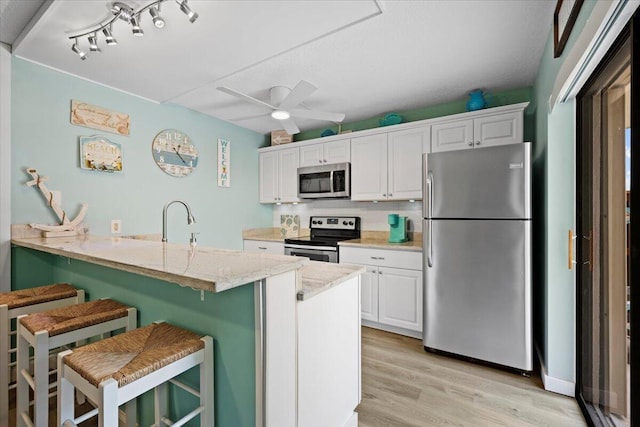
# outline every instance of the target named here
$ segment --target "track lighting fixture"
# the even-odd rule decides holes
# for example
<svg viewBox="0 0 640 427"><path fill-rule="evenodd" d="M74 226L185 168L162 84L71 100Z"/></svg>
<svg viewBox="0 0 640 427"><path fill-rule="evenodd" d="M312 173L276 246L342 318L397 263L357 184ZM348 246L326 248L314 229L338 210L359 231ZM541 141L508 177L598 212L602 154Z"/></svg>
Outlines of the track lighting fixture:
<svg viewBox="0 0 640 427"><path fill-rule="evenodd" d="M116 45L117 43L116 39L113 36L111 32L112 24L111 24L107 27L103 28L103 33L105 36L105 41L107 45Z"/></svg>
<svg viewBox="0 0 640 427"><path fill-rule="evenodd" d="M101 52L101 51L97 44L97 37L96 33L94 33L88 37L88 39L90 47L90 52Z"/></svg>
<svg viewBox="0 0 640 427"><path fill-rule="evenodd" d="M155 0L137 10L125 3L118 1L113 2L111 8L112 17L94 26L91 30L70 36L69 39L73 40L72 51L79 55L82 60L86 60L87 54L80 49L78 40L82 37L87 37L89 44L89 51L97 53L101 51L98 45L98 34L101 30L105 37L105 41L107 45L116 45L117 42L112 33L113 29L113 23L119 19L126 22L132 26L132 31L134 35L140 37L144 35L144 31L140 25L142 14L148 10L152 18L152 22L156 28L160 29L165 26L165 21L160 15L160 5L167 0ZM179 6L181 11L185 14L191 23L195 22L199 15L190 8L187 3L188 0L175 0Z"/></svg>
<svg viewBox="0 0 640 427"><path fill-rule="evenodd" d="M165 26L165 22L163 18L159 16L159 11L157 7L151 7L149 10L153 22L155 27L158 28L162 28Z"/></svg>
<svg viewBox="0 0 640 427"><path fill-rule="evenodd" d="M180 9L186 14L189 19L190 22L193 23L195 22L199 15L191 10L187 4L187 0L176 0L179 4L180 5Z"/></svg>
<svg viewBox="0 0 640 427"><path fill-rule="evenodd" d="M132 26L132 31L134 36L140 37L144 36L144 32L140 26L139 23L139 16L133 16L130 21L130 22Z"/></svg>
<svg viewBox="0 0 640 427"><path fill-rule="evenodd" d="M84 60L86 59L86 55L79 47L77 38L76 38L74 43L72 46L72 51L79 55L82 60Z"/></svg>

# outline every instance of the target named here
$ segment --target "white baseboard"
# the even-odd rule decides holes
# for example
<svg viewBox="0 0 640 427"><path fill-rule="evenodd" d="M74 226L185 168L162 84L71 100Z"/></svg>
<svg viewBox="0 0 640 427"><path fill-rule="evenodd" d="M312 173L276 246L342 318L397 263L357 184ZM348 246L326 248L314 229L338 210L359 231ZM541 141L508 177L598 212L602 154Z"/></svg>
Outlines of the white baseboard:
<svg viewBox="0 0 640 427"><path fill-rule="evenodd" d="M356 412L354 412L350 418L349 418L344 426L345 427L358 427L358 413Z"/></svg>
<svg viewBox="0 0 640 427"><path fill-rule="evenodd" d="M575 383L570 381L560 379L549 376L545 365L545 361L541 353L539 346L536 344L535 346L540 364L540 374L545 390L575 398Z"/></svg>

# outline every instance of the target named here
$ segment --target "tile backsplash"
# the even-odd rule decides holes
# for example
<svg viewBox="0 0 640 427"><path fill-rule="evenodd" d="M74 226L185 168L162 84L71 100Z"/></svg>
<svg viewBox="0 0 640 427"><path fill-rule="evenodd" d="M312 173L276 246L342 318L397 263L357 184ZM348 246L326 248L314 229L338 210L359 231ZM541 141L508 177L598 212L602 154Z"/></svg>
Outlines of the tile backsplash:
<svg viewBox="0 0 640 427"><path fill-rule="evenodd" d="M273 226L277 227L281 226L281 215L298 215L300 219L300 226L304 228L308 227L310 216L326 215L331 216L361 216L361 230L376 231L389 231L388 218L388 213L396 213L402 216L407 216L409 220L409 231L422 232L422 201L411 202L406 201L396 202L356 202L348 200L316 200L294 205L273 205Z"/></svg>

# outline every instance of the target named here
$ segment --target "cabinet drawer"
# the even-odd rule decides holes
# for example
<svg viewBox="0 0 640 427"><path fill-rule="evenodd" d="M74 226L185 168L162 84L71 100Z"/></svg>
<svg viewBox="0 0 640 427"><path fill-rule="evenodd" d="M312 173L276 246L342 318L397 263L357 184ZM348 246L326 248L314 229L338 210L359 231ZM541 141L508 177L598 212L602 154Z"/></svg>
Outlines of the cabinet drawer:
<svg viewBox="0 0 640 427"><path fill-rule="evenodd" d="M271 241L243 240L243 250L249 252L261 252L282 255L284 254L284 242Z"/></svg>
<svg viewBox="0 0 640 427"><path fill-rule="evenodd" d="M415 251L391 250L386 250L366 248L360 248L349 246L340 246L339 253L341 263L347 263L363 265L369 265L417 270L422 270L422 253Z"/></svg>

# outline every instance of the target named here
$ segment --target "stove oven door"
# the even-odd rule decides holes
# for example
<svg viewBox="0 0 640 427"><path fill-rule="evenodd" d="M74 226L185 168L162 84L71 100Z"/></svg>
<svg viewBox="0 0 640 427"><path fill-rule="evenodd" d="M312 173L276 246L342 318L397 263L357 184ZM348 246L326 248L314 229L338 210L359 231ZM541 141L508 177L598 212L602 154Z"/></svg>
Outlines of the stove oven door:
<svg viewBox="0 0 640 427"><path fill-rule="evenodd" d="M308 246L292 244L285 244L284 250L286 255L306 257L312 260L317 261L333 263L338 263L338 256L337 247L325 246Z"/></svg>

